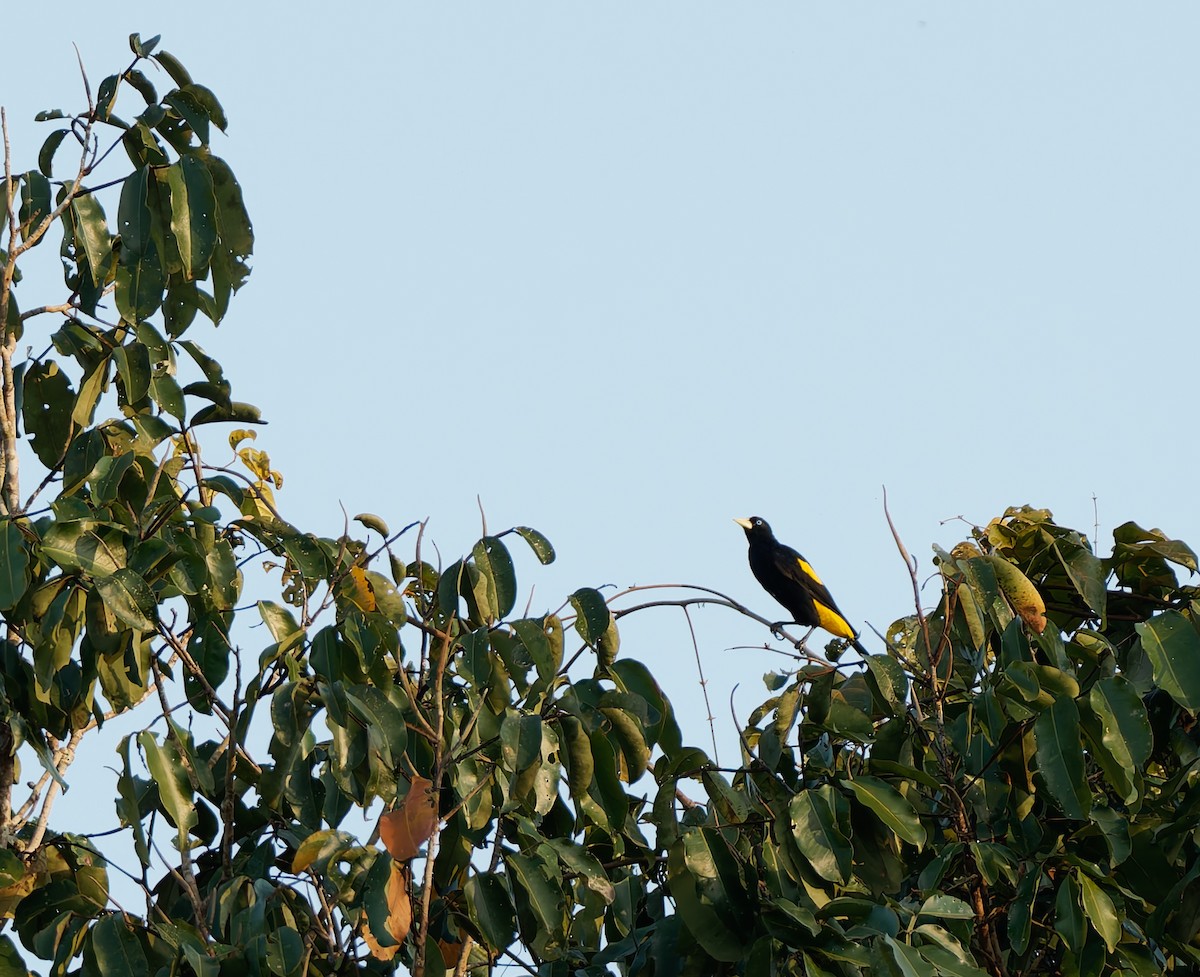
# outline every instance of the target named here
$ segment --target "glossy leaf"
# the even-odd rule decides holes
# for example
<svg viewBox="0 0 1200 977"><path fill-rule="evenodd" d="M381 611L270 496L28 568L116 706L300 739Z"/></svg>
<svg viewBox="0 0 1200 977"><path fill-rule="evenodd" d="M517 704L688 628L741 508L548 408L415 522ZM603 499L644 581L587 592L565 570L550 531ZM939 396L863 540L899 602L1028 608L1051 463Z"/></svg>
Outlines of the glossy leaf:
<svg viewBox="0 0 1200 977"><path fill-rule="evenodd" d="M372 513L364 513L366 512L355 515L354 519L359 522L367 528L373 530L386 539L390 534L387 524L382 518Z"/></svg>
<svg viewBox="0 0 1200 977"><path fill-rule="evenodd" d="M95 584L106 604L121 621L129 627L141 631L153 631L155 627L153 618L157 612L157 604L154 594L142 576L129 567L121 567L110 575L98 579Z"/></svg>
<svg viewBox="0 0 1200 977"><path fill-rule="evenodd" d="M480 872L472 875L465 884L464 889L468 915L491 951L497 952L507 949L512 943L516 933L516 923L515 912L508 891L499 875L489 872Z"/></svg>
<svg viewBox="0 0 1200 977"><path fill-rule="evenodd" d="M517 885L518 907L524 906L536 922L536 930L528 935L531 945L540 956L548 960L558 959L565 947L568 920L566 908L566 898L559 880L553 853L548 850L526 855L506 852L505 863Z"/></svg>
<svg viewBox="0 0 1200 977"><path fill-rule="evenodd" d="M104 977L149 977L150 971L149 964L141 944L131 931L121 914L111 913L102 917L91 930L92 948L100 974Z"/></svg>
<svg viewBox="0 0 1200 977"><path fill-rule="evenodd" d="M473 562L481 573L486 586L486 602L480 601L481 610L485 605L489 610L488 619L504 618L512 611L516 597L516 583L515 572L511 557L501 541L496 537L485 537L476 544L472 551Z"/></svg>
<svg viewBox="0 0 1200 977"><path fill-rule="evenodd" d="M53 177L53 159L59 147L69 131L68 129L60 129L52 132L45 140L38 155L38 169L47 178Z"/></svg>
<svg viewBox="0 0 1200 977"><path fill-rule="evenodd" d="M1200 636L1191 622L1180 611L1168 610L1135 627L1145 651L1152 665L1155 682L1174 698L1179 704L1192 711L1200 710Z"/></svg>
<svg viewBox="0 0 1200 977"><path fill-rule="evenodd" d="M862 804L871 809L880 820L898 837L922 850L926 840L926 833L914 808L897 790L883 780L868 776L860 776L847 782L847 786L852 790Z"/></svg>
<svg viewBox="0 0 1200 977"><path fill-rule="evenodd" d="M1126 801L1131 804L1136 798L1137 790L1131 786L1136 783L1138 773L1149 758L1152 747L1152 734L1145 706L1131 683L1120 675L1098 681L1091 689L1088 699L1091 708L1103 727L1101 746L1124 771L1126 784L1131 785L1126 792Z"/></svg>
<svg viewBox="0 0 1200 977"><path fill-rule="evenodd" d="M1085 778L1085 761L1080 735L1080 717L1074 699L1061 697L1039 715L1035 724L1038 769L1055 801L1068 817L1079 819L1085 818L1091 806L1091 794Z"/></svg>
<svg viewBox="0 0 1200 977"><path fill-rule="evenodd" d="M541 564L547 565L553 562L555 558L555 551L549 540L540 532L530 527L520 526L513 528L528 544Z"/></svg>
<svg viewBox="0 0 1200 977"><path fill-rule="evenodd" d="M710 889L702 884L704 880L717 881L716 865L707 865L700 859L698 851L694 849L689 863L686 835L679 838L669 849L667 868L667 882L678 912L693 939L703 947L706 953L718 961L733 962L741 959L747 948L744 931L739 931L735 919L731 918L727 902L721 905L714 903ZM694 868L700 872L698 877Z"/></svg>
<svg viewBox="0 0 1200 977"><path fill-rule="evenodd" d="M853 852L849 841L837 823L827 795L819 791L808 790L795 795L789 805L792 834L799 850L818 875L831 882L844 883L849 879Z"/></svg>
<svg viewBox="0 0 1200 977"><path fill-rule="evenodd" d="M27 240L31 233L35 232L52 212L50 183L45 174L32 169L21 177L20 204L18 215L22 240Z"/></svg>
<svg viewBox="0 0 1200 977"><path fill-rule="evenodd" d="M1092 927L1103 940L1109 952L1113 952L1121 937L1121 922L1111 899L1101 887L1084 873L1080 873L1079 878L1083 909Z"/></svg>
<svg viewBox="0 0 1200 977"><path fill-rule="evenodd" d="M192 156L183 156L179 161L159 172L159 177L170 190L170 230L181 260L184 277L188 280L205 276L216 244L215 201L212 179L202 161Z"/></svg>
<svg viewBox="0 0 1200 977"><path fill-rule="evenodd" d="M76 243L82 250L87 259L86 263L95 284L100 285L104 280L104 271L111 257L111 239L103 209L94 195L86 194L73 198L68 211Z"/></svg>
<svg viewBox="0 0 1200 977"><path fill-rule="evenodd" d="M149 770L157 786L163 809L176 827L182 841L198 821L192 791L180 753L169 740L160 744L150 731L139 733L138 743L144 753Z"/></svg>

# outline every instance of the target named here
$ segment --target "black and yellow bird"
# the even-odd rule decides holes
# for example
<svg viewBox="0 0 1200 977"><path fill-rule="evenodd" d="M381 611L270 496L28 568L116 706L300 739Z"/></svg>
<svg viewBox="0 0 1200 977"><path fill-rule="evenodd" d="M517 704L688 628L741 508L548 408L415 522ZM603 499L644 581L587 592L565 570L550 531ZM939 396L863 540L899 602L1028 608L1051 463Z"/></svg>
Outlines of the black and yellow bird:
<svg viewBox="0 0 1200 977"><path fill-rule="evenodd" d="M757 515L746 519L740 518L733 520L744 529L749 543L749 563L754 576L767 592L792 615L792 622L781 622L772 628L777 629L784 624L793 623L810 628L820 627L837 637L844 639L863 655L868 653L858 640L858 635L837 606L832 596L805 558L796 550L778 541L767 522Z"/></svg>

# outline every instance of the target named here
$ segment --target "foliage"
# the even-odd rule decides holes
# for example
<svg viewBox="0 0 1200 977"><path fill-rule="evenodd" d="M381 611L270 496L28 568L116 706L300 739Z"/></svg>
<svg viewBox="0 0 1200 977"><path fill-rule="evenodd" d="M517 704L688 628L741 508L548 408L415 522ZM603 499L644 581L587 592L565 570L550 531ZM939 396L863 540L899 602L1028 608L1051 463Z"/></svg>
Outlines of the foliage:
<svg viewBox="0 0 1200 977"><path fill-rule="evenodd" d="M797 669L767 676L770 695L741 732L743 763L727 771L689 745L649 668L621 651L617 620L662 604L714 603L768 623L722 595L699 588L636 607L583 586L553 612L518 611L517 561L553 561L550 542L527 526L489 534L445 568L430 563L422 525L395 532L366 512L337 540L306 533L283 518L274 497L283 480L253 439L258 410L235 400L219 363L186 335L199 314L218 324L247 276L254 234L232 169L211 152L211 130L227 128L220 102L172 56L134 34L130 67L102 81L83 114L42 113L54 126L32 171L12 173L7 151L0 349L0 610L7 628L0 666L0 915L0 974L23 974L30 955L55 975L455 973L516 961L536 973L899 975L1182 973L1200 964L1196 710L1200 705L1200 593L1178 582L1175 568L1197 570L1194 552L1156 530L1120 526L1109 558L1040 509L1013 509L937 559L938 603L895 622L880 653L862 660L812 655L797 641ZM144 911L111 898L106 842L53 830L52 809L82 738L131 711L140 725L116 744L120 769L114 801L137 864L121 867L144 896ZM19 311L17 263L58 229L67 300ZM55 322L46 351L19 361L17 348L47 316ZM201 451L201 435L221 423L232 454L218 463ZM54 178L65 142L81 151L70 178ZM27 797L15 798L23 762L43 769ZM96 175L121 149L131 169L110 181ZM22 502L19 465L37 468L37 488ZM116 115L120 97L136 102L131 122Z"/></svg>

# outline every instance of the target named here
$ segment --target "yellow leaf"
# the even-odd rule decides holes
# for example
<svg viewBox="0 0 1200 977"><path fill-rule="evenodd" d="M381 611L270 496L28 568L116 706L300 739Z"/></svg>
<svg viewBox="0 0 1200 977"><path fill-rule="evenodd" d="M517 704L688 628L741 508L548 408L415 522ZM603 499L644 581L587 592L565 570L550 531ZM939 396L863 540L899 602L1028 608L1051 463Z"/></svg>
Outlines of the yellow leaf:
<svg viewBox="0 0 1200 977"><path fill-rule="evenodd" d="M381 816L379 825L380 835L386 849L396 861L406 862L419 854L420 848L432 835L438 822L437 798L431 781L421 777L415 777L408 793L400 807Z"/></svg>
<svg viewBox="0 0 1200 977"><path fill-rule="evenodd" d="M255 431L246 429L236 429L229 434L229 441L231 449L236 451L238 447L243 440L256 440L257 434Z"/></svg>
<svg viewBox="0 0 1200 977"><path fill-rule="evenodd" d="M346 585L348 589L347 595L351 601L363 611L369 612L376 610L376 601L373 586L364 569L358 566L351 566Z"/></svg>
<svg viewBox="0 0 1200 977"><path fill-rule="evenodd" d="M1044 631L1047 624L1045 603L1035 586L1022 571L1013 564L996 555L990 555L988 559L995 571L997 580L1005 595L1012 604L1014 609L1027 625L1040 634Z"/></svg>

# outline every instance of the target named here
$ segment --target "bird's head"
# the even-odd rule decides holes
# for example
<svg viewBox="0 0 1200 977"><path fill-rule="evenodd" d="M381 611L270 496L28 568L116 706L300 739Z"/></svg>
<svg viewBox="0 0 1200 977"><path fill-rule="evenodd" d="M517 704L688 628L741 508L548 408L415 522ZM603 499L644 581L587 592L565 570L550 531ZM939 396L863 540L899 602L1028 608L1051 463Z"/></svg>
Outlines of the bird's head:
<svg viewBox="0 0 1200 977"><path fill-rule="evenodd" d="M743 528L746 534L749 539L772 537L773 533L768 523L762 518L758 516L752 516L748 518L735 518L734 521Z"/></svg>

